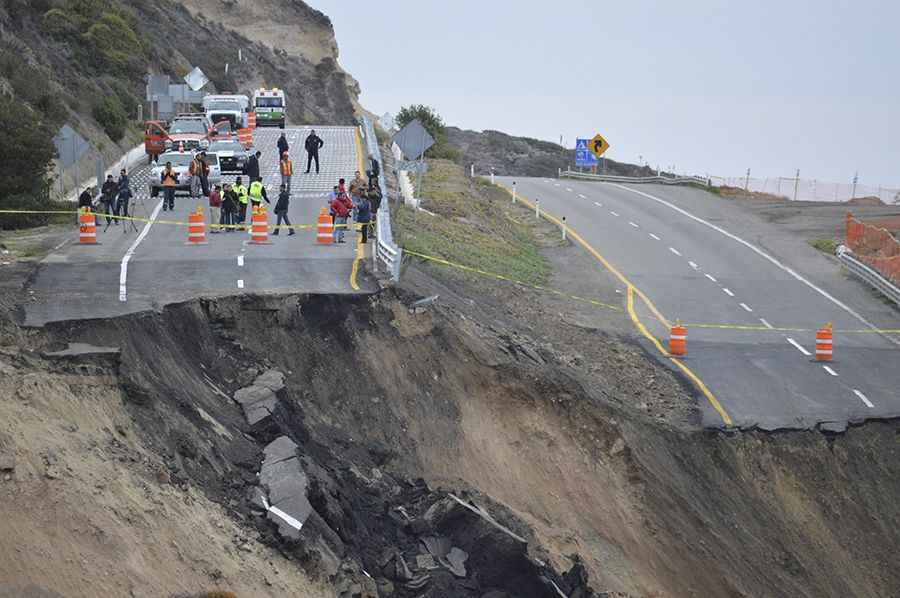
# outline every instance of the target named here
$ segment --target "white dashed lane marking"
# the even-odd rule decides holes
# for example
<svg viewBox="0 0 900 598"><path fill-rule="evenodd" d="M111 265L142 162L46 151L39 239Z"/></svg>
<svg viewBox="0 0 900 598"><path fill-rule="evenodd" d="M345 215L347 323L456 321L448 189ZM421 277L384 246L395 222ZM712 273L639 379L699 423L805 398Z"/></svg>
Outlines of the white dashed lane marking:
<svg viewBox="0 0 900 598"><path fill-rule="evenodd" d="M566 191L568 192L572 192L574 191L570 188L566 188Z"/></svg>
<svg viewBox="0 0 900 598"><path fill-rule="evenodd" d="M742 303L738 304L746 311L752 313L753 311L747 304L742 302Z"/></svg>
<svg viewBox="0 0 900 598"><path fill-rule="evenodd" d="M237 264L239 267L243 267L244 265L244 255L238 255L237 258Z"/></svg>
<svg viewBox="0 0 900 598"><path fill-rule="evenodd" d="M655 240L659 241L662 239L656 235L652 233L649 233L649 236Z"/></svg>
<svg viewBox="0 0 900 598"><path fill-rule="evenodd" d="M619 214L613 211L610 211L610 214L616 217L620 216L619 215Z"/></svg>
<svg viewBox="0 0 900 598"><path fill-rule="evenodd" d="M635 228L639 228L639 225L633 222L629 222L630 225Z"/></svg>
<svg viewBox="0 0 900 598"><path fill-rule="evenodd" d="M242 289L244 288L244 280L242 279L238 279L237 282L237 288Z"/></svg>
<svg viewBox="0 0 900 598"><path fill-rule="evenodd" d="M692 261L689 261L689 266L695 270L699 270L699 265Z"/></svg>
<svg viewBox="0 0 900 598"><path fill-rule="evenodd" d="M759 320L765 327L770 329L774 329L774 328L767 320L763 318L759 318Z"/></svg>
<svg viewBox="0 0 900 598"><path fill-rule="evenodd" d="M587 197L581 194L578 194L579 198L583 199L587 199Z"/></svg>
<svg viewBox="0 0 900 598"><path fill-rule="evenodd" d="M722 288L723 292L724 292L731 297L733 297L735 296L733 292L730 289L726 288Z"/></svg>
<svg viewBox="0 0 900 598"><path fill-rule="evenodd" d="M705 274L706 277L710 280L715 283L717 282L717 279L711 275L709 274Z"/></svg>
<svg viewBox="0 0 900 598"><path fill-rule="evenodd" d="M672 247L669 247L669 251L678 256L679 256L683 255L676 249Z"/></svg>
<svg viewBox="0 0 900 598"><path fill-rule="evenodd" d="M852 390L856 396L869 408L874 408L874 404L860 391L856 389Z"/></svg>
<svg viewBox="0 0 900 598"><path fill-rule="evenodd" d="M808 351L793 339L788 337L786 340L803 354L806 356L811 356L811 353Z"/></svg>
<svg viewBox="0 0 900 598"><path fill-rule="evenodd" d="M594 205L598 207L602 207L602 204L598 202L594 202Z"/></svg>
<svg viewBox="0 0 900 598"><path fill-rule="evenodd" d="M830 366L824 365L822 368L832 376L836 377L838 376L837 372L833 370Z"/></svg>

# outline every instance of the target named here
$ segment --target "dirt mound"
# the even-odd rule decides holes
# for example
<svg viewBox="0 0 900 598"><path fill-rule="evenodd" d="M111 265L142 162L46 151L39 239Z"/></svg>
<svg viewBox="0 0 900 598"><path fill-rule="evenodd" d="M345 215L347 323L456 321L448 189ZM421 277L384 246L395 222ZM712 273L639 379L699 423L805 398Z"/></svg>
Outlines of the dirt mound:
<svg viewBox="0 0 900 598"><path fill-rule="evenodd" d="M855 206L881 206L886 205L879 197L875 196L869 196L863 197L854 198L845 202L846 205Z"/></svg>

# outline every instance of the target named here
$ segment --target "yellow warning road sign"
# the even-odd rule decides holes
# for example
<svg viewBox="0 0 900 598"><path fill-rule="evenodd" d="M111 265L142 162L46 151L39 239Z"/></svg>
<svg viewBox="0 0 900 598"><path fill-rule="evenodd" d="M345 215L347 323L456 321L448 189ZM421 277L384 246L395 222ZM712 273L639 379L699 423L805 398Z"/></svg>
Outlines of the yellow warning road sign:
<svg viewBox="0 0 900 598"><path fill-rule="evenodd" d="M591 139L589 144L589 148L595 157L600 158L610 147L607 141L598 133Z"/></svg>

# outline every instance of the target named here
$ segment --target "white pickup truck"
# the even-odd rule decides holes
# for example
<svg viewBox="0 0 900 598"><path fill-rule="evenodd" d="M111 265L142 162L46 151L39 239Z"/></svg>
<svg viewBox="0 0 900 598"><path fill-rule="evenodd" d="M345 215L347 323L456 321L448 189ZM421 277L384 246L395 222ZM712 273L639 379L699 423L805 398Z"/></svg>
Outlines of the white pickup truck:
<svg viewBox="0 0 900 598"><path fill-rule="evenodd" d="M229 122L233 131L243 128L247 128L248 124L248 113L250 109L250 99L245 95L230 94L226 95L208 95L203 98L203 108L207 116L213 125L226 121Z"/></svg>

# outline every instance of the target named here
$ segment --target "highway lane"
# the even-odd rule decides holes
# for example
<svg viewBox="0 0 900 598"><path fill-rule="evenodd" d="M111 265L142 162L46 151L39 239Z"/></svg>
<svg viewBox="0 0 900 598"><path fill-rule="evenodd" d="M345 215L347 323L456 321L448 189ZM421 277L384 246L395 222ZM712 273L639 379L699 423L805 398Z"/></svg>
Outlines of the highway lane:
<svg viewBox="0 0 900 598"><path fill-rule="evenodd" d="M857 283L846 279L837 266L807 246L803 240L791 238L774 226L749 216L737 207L699 190L653 186L626 187L562 179L516 179L518 192L562 218L646 294L669 322L679 318L689 325L687 365L708 385L736 425L769 429L825 425L836 428L868 418L900 415L900 353L895 342L874 333L838 331L867 329L866 322L882 328L899 328L896 312L881 303ZM830 320L835 328L835 360L827 369L813 361L814 330ZM668 339L668 329L640 300L635 305L641 319L658 339ZM704 425L722 427L724 419L705 400L702 404ZM699 328L690 324L705 324L754 327L759 329ZM748 241L751 248L709 226L717 226ZM763 252L781 263L777 265L759 253ZM502 178L500 183L509 186L514 179ZM781 330L777 328L800 328L806 331Z"/></svg>
<svg viewBox="0 0 900 598"><path fill-rule="evenodd" d="M216 296L240 293L353 293L350 278L354 260L356 233L348 232L346 245L317 245L314 228L303 229L290 238L284 230L266 245L252 245L246 232L207 234L207 245L187 245L187 228L169 221L187 222L188 213L200 206L207 210L206 200L193 200L179 193L174 212L161 212L161 198L149 198L149 166L143 166L130 173L132 188L137 196L132 210L133 215L153 221L150 225L140 222L106 226L101 217L98 223L98 246L77 245L77 229L73 224L73 241L44 259L29 286L36 300L24 308L24 322L32 326L60 320L106 317L159 308L167 304L203 296ZM324 141L320 174L305 175L305 152L299 151L311 127L286 128L295 170L289 216L293 224L315 224L320 208L327 203L327 194L340 177L351 179L361 159L355 127L313 127ZM261 173L271 200L268 222L275 224L274 204L280 183L276 143L280 129L257 129L254 134L255 147L262 152ZM359 287L364 292L375 290L371 282L359 278ZM232 183L237 175L225 175L224 180Z"/></svg>

